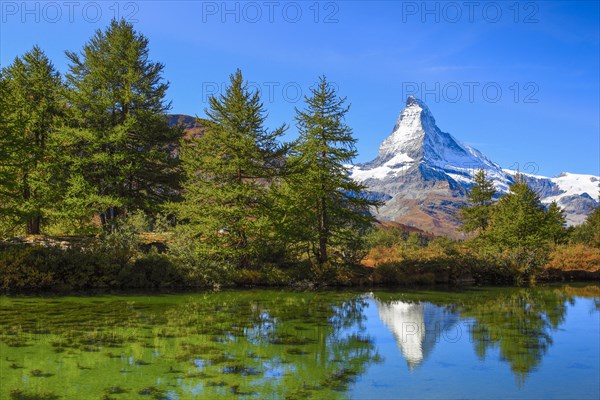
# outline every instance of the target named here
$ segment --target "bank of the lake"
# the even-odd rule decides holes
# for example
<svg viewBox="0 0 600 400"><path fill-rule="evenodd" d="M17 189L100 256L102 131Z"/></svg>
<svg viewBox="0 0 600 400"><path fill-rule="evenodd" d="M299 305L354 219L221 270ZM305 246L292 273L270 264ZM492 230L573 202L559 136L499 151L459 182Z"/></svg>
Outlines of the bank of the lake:
<svg viewBox="0 0 600 400"><path fill-rule="evenodd" d="M340 261L317 267L308 260L280 260L259 262L245 266L233 265L224 261L208 259L170 250L166 241L154 238L133 242L79 237L61 238L40 236L18 241L0 243L0 290L7 293L58 292L116 289L121 290L152 289L176 289L268 287L308 288L331 287L395 287L489 285L523 285L535 282L596 281L600 279L600 248L581 245L565 245L546 250L542 256L531 250L504 252L479 252L464 244L440 238L429 241L426 245L412 248L403 242L385 247L374 245L353 263Z"/></svg>
<svg viewBox="0 0 600 400"><path fill-rule="evenodd" d="M2 380L0 399L182 399L251 398L290 399L515 398L596 399L600 394L600 344L600 285L572 284L529 288L496 287L446 291L416 290L335 291L231 290L213 292L78 296L0 296L0 368Z"/></svg>

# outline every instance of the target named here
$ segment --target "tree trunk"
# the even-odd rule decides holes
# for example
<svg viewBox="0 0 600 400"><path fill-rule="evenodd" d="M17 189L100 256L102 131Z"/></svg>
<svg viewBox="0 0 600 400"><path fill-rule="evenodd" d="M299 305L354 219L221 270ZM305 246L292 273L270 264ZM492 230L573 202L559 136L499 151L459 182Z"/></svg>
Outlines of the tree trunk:
<svg viewBox="0 0 600 400"><path fill-rule="evenodd" d="M105 228L107 221L106 216L106 212L104 211L100 213L99 216L102 228L105 229Z"/></svg>
<svg viewBox="0 0 600 400"><path fill-rule="evenodd" d="M30 219L27 224L27 234L32 235L39 235L40 233L40 224L41 220L40 216L35 216Z"/></svg>
<svg viewBox="0 0 600 400"><path fill-rule="evenodd" d="M328 257L327 251L328 237L328 228L326 206L326 199L321 197L320 202L319 229L319 263L324 265L327 261Z"/></svg>
<svg viewBox="0 0 600 400"><path fill-rule="evenodd" d="M26 232L29 235L36 235L40 233L40 216L35 216L37 217L33 217L27 221ZM23 179L23 201L27 201L31 199L32 195L28 182L28 176L26 172Z"/></svg>

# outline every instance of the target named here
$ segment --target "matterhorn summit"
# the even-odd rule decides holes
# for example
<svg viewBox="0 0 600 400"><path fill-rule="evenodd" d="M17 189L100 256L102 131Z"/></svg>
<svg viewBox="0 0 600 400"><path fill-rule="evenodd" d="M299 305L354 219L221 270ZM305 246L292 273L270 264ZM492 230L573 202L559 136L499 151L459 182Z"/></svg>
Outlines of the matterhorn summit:
<svg viewBox="0 0 600 400"><path fill-rule="evenodd" d="M466 204L468 189L473 183L473 174L480 168L484 168L501 194L507 191L517 171L504 170L477 150L461 142L439 128L428 106L416 97L408 96L405 107L400 113L390 135L380 145L376 158L370 162L352 167L352 177L368 186L371 195L385 202L376 212L379 219L395 221L434 233L460 237L456 230L460 224L457 213L458 209ZM547 178L542 176L523 174L528 183L540 196L545 203L555 201L566 210L567 221L571 224L581 223L597 203L598 193L598 177L587 175L564 174L556 178Z"/></svg>

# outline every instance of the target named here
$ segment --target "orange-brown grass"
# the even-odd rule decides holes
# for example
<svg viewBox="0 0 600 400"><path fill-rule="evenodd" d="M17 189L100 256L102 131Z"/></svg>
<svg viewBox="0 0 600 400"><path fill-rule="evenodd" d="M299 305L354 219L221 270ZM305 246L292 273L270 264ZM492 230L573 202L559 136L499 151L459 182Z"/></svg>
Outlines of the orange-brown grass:
<svg viewBox="0 0 600 400"><path fill-rule="evenodd" d="M600 297L600 286L594 285L589 285L581 287L573 286L565 286L560 290L569 295L580 297Z"/></svg>
<svg viewBox="0 0 600 400"><path fill-rule="evenodd" d="M399 261L403 259L401 252L398 246L389 247L385 246L377 246L372 248L362 262L362 265L370 267L376 267L377 265L382 263Z"/></svg>
<svg viewBox="0 0 600 400"><path fill-rule="evenodd" d="M567 246L565 245L557 246L555 250L551 253L551 261L544 267L547 269L555 269L563 271L572 271L577 270L581 271L596 272L600 272L600 249L580 244Z"/></svg>

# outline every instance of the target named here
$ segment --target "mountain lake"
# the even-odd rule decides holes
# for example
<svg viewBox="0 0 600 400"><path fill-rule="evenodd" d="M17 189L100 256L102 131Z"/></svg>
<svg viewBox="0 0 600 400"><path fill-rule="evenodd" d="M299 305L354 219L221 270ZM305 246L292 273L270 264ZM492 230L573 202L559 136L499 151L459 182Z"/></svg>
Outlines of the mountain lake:
<svg viewBox="0 0 600 400"><path fill-rule="evenodd" d="M461 398L568 399L598 399L600 395L600 285L571 284L530 288L472 288L457 290L414 290L332 291L246 290L166 294L157 293L81 296L0 296L0 399L219 399L223 398L266 399L457 399Z"/></svg>

